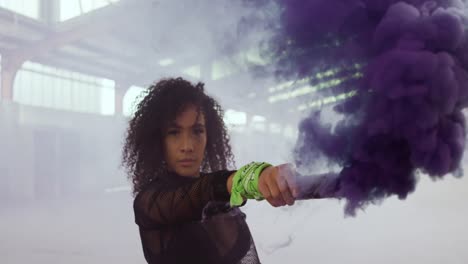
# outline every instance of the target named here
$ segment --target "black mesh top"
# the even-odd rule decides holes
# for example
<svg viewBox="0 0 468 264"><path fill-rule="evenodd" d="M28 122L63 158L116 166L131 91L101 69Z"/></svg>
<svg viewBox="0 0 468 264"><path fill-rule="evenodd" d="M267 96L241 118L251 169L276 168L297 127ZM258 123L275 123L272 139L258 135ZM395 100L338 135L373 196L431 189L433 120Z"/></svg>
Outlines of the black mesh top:
<svg viewBox="0 0 468 264"><path fill-rule="evenodd" d="M166 173L153 182L139 193L134 200L135 221L139 228L145 258L149 264L156 263L160 264L173 263L182 264L187 263L194 264L198 263L209 264L256 264L260 263L255 246L245 219L245 214L238 209L229 207L229 194L226 187L226 181L232 171L221 171L202 175L197 178L183 177L173 173Z"/></svg>

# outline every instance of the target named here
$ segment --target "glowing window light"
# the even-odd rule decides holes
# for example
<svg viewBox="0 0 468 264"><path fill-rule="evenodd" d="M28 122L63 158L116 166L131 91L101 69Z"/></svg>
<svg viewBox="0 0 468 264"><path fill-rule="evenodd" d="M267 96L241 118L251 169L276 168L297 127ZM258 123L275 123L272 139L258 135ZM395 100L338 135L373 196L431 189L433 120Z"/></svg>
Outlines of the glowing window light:
<svg viewBox="0 0 468 264"><path fill-rule="evenodd" d="M234 74L240 71L239 66L234 64L234 62L228 59L223 59L213 62L212 67L212 80L216 80L224 78Z"/></svg>
<svg viewBox="0 0 468 264"><path fill-rule="evenodd" d="M271 93L277 92L282 90L292 88L294 84L295 85L299 86L301 85L305 85L311 81L315 80L319 80L324 78L333 76L340 72L344 70L360 70L363 66L363 64L359 63L355 63L348 67L338 67L315 73L313 76L295 81L288 81L272 87L268 88L268 91Z"/></svg>
<svg viewBox="0 0 468 264"><path fill-rule="evenodd" d="M126 93L123 98L122 106L123 108L123 114L128 117L133 115L136 110L136 107L138 104L143 98L143 97L145 90L144 88L137 86L131 86Z"/></svg>
<svg viewBox="0 0 468 264"><path fill-rule="evenodd" d="M245 112L237 111L231 109L226 110L223 120L228 125L245 125L247 122L247 115Z"/></svg>
<svg viewBox="0 0 468 264"><path fill-rule="evenodd" d="M266 118L263 116L258 115L254 115L252 118L252 122L266 122Z"/></svg>
<svg viewBox="0 0 468 264"><path fill-rule="evenodd" d="M0 0L0 7L4 8L25 16L35 19L39 19L39 11L40 1L38 0Z"/></svg>
<svg viewBox="0 0 468 264"><path fill-rule="evenodd" d="M320 99L310 102L306 104L299 105L296 110L303 111L312 108L316 107L320 107L329 104L338 102L354 96L356 95L356 91L351 91L347 93L343 93L336 96L331 96Z"/></svg>
<svg viewBox="0 0 468 264"><path fill-rule="evenodd" d="M288 138L293 138L297 137L297 133L298 133L297 129L295 129L290 125L286 125L283 130L283 134Z"/></svg>
<svg viewBox="0 0 468 264"><path fill-rule="evenodd" d="M67 70L48 66L38 63L26 61L18 72L14 84L13 101L26 105L79 112L107 115L113 114L115 101L113 95L115 91L115 81L94 76L82 74Z"/></svg>
<svg viewBox="0 0 468 264"><path fill-rule="evenodd" d="M174 64L174 60L170 58L166 58L166 59L159 60L158 63L159 65L164 67L167 66Z"/></svg>
<svg viewBox="0 0 468 264"><path fill-rule="evenodd" d="M88 12L101 8L120 1L121 0L60 0L60 21L64 21L81 15Z"/></svg>
<svg viewBox="0 0 468 264"><path fill-rule="evenodd" d="M315 92L324 89L333 87L339 85L344 82L351 79L357 79L362 77L362 73L358 72L350 76L338 79L334 79L316 84L311 86L310 85L306 86L284 93L273 95L268 98L269 103L275 103L279 101L289 100L289 99L301 96Z"/></svg>
<svg viewBox="0 0 468 264"><path fill-rule="evenodd" d="M196 65L189 67L183 70L182 73L183 73L191 77L198 79L201 77L201 69L200 65Z"/></svg>
<svg viewBox="0 0 468 264"><path fill-rule="evenodd" d="M260 52L260 48L258 46L255 48L250 49L244 53L245 58L247 62L252 63L258 65L264 65L268 64L268 61L261 56Z"/></svg>

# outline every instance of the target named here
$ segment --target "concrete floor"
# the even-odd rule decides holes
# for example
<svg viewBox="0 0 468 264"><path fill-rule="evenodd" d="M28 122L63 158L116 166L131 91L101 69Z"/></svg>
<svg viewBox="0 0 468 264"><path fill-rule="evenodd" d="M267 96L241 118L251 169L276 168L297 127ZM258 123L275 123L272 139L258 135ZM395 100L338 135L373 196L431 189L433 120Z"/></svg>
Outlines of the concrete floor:
<svg viewBox="0 0 468 264"><path fill-rule="evenodd" d="M424 178L418 187L417 191L404 202L391 197L381 205L374 205L361 212L354 218L343 218L342 204L335 201L303 201L292 207L272 208L264 202L251 201L244 207L261 259L263 263L333 263L396 263L407 264L422 263L426 264L439 263L462 264L468 263L468 185L468 177L460 179L450 178L437 183ZM26 205L1 205L0 210L0 264L15 264L34 263L38 264L117 263L145 263L141 249L137 228L133 221L132 200L128 192L123 191L77 201L76 200L48 202L38 202Z"/></svg>

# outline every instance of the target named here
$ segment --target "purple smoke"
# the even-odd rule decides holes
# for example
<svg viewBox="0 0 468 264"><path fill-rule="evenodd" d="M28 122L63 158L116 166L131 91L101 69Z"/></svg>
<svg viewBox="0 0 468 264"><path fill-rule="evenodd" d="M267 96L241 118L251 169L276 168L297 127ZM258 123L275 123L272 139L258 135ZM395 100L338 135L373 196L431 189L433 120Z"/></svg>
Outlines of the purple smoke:
<svg viewBox="0 0 468 264"><path fill-rule="evenodd" d="M297 166L307 166L320 156L340 166L340 186L334 196L347 199L346 214L351 215L358 209L392 195L403 199L415 189L418 170L435 178L441 178L450 173L457 173L464 150L466 126L462 109L468 105L468 41L466 11L466 3L457 0L433 1L411 0L404 1L386 0L277 0L278 22L273 26L275 35L271 40L267 54L274 63L276 75L286 79L300 79L309 77L319 70L339 66L344 68L357 64L362 65L360 78L341 83L326 91L338 94L355 90L355 95L334 106L335 111L345 117L334 126L321 123L320 112L314 112L299 125L300 135L295 152Z"/></svg>

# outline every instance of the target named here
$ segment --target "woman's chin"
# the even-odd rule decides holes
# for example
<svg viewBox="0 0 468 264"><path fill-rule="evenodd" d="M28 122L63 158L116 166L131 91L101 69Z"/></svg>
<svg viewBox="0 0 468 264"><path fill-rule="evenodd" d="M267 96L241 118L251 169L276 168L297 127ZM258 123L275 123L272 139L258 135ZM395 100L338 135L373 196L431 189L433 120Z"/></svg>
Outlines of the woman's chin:
<svg viewBox="0 0 468 264"><path fill-rule="evenodd" d="M199 171L198 169L190 168L178 168L176 172L177 172L178 175L185 177L198 177L199 175Z"/></svg>

